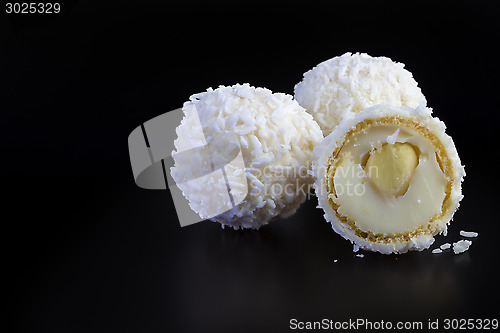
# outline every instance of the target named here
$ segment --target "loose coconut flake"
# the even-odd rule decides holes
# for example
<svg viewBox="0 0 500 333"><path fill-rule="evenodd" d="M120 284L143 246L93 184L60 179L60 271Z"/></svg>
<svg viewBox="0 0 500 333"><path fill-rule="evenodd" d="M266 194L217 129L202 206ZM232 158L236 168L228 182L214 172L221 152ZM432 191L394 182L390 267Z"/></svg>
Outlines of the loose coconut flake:
<svg viewBox="0 0 500 333"><path fill-rule="evenodd" d="M464 252L467 251L472 244L472 241L466 240L461 240L453 244L453 250L455 254L459 254Z"/></svg>
<svg viewBox="0 0 500 333"><path fill-rule="evenodd" d="M451 244L449 243L445 243L441 245L440 248L441 250L445 250L450 248L451 246Z"/></svg>
<svg viewBox="0 0 500 333"><path fill-rule="evenodd" d="M462 230L461 229L460 234L461 236L471 238L479 236L477 232L470 232Z"/></svg>

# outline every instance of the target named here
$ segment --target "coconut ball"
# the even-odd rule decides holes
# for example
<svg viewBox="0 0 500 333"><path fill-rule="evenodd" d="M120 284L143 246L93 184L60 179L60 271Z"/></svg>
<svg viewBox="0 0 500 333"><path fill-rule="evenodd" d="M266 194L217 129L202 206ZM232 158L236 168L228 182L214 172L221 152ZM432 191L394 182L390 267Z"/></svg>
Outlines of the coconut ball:
<svg viewBox="0 0 500 333"><path fill-rule="evenodd" d="M307 196L313 181L308 172L313 149L323 138L321 129L311 116L289 95L281 93L273 93L269 89L252 87L248 84L237 84L233 86L221 86L214 90L210 88L205 92L193 95L183 106L184 117L176 130L178 137L174 142L176 150L172 154L175 163L171 170L171 175L189 202L190 207L204 219L220 222L223 226L228 225L236 229L243 228L257 229L277 217L286 217L294 213ZM191 149L196 153L180 154Z"/></svg>
<svg viewBox="0 0 500 333"><path fill-rule="evenodd" d="M405 105L414 108L426 100L411 73L404 68L404 64L395 62L386 57L372 57L364 53L360 54L345 53L344 55L330 59L321 63L303 75L303 80L295 86L295 98L314 118L320 126L325 136L329 134L342 119L375 104L386 103L395 106Z"/></svg>

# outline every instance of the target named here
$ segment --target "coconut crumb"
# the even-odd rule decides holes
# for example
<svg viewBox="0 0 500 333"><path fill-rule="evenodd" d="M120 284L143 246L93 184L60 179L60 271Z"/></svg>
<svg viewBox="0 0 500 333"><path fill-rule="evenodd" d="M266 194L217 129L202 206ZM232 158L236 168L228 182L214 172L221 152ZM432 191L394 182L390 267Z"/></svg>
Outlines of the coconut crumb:
<svg viewBox="0 0 500 333"><path fill-rule="evenodd" d="M453 250L455 254L459 254L464 252L468 250L472 243L472 241L466 240L461 240L453 244Z"/></svg>
<svg viewBox="0 0 500 333"><path fill-rule="evenodd" d="M478 233L476 232L472 232L461 230L460 233L461 236L466 237L477 237L478 235Z"/></svg>
<svg viewBox="0 0 500 333"><path fill-rule="evenodd" d="M438 254L444 252L439 248L435 248L437 249L432 250L433 255L434 254Z"/></svg>
<svg viewBox="0 0 500 333"><path fill-rule="evenodd" d="M445 243L441 245L440 248L441 250L445 250L450 248L451 246L451 244L449 243Z"/></svg>
<svg viewBox="0 0 500 333"><path fill-rule="evenodd" d="M387 143L390 144L394 144L396 142L398 134L399 134L400 130L398 127L395 132L391 135L387 137Z"/></svg>
<svg viewBox="0 0 500 333"><path fill-rule="evenodd" d="M338 262L338 260L336 259L334 259L334 263Z"/></svg>
<svg viewBox="0 0 500 333"><path fill-rule="evenodd" d="M353 252L358 252L359 250L359 245L355 243L353 243Z"/></svg>
<svg viewBox="0 0 500 333"><path fill-rule="evenodd" d="M365 256L362 254L357 254L356 257L362 258Z"/></svg>

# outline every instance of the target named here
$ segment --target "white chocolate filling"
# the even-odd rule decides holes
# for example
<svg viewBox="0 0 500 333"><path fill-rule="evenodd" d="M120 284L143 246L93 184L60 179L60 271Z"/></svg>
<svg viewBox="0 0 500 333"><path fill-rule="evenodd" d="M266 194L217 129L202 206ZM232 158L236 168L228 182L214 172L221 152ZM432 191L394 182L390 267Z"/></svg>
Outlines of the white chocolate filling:
<svg viewBox="0 0 500 333"><path fill-rule="evenodd" d="M417 132L408 128L396 125L377 124L369 127L355 134L346 141L338 156L340 160L335 171L333 182L336 193L330 193L329 197L338 205L337 213L351 219L360 230L377 234L390 234L410 232L420 227L426 226L432 218L442 213L442 206L445 196L445 177L438 163L433 145L423 136ZM383 144L393 144L397 142L402 143L408 143L418 148L418 163L410 179L408 188L404 194L397 196L382 192L368 177L368 170L364 169L366 161L374 149L380 149ZM376 169L369 172L377 172Z"/></svg>

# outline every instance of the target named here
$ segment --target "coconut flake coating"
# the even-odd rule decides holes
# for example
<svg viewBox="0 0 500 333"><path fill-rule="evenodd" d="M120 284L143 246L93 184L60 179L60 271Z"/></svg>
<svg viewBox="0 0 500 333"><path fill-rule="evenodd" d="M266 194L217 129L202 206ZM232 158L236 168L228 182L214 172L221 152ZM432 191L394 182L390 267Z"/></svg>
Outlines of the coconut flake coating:
<svg viewBox="0 0 500 333"><path fill-rule="evenodd" d="M387 254L394 253L404 253L410 250L416 250L420 251L430 247L434 241L434 236L439 233L446 234L448 225L459 206L459 202L463 197L461 190L461 184L465 175L465 171L461 163L452 138L445 133L445 124L437 118L431 116L431 109L422 105L415 109L403 106L397 107L385 104L379 104L366 109L352 117L344 119L314 150L313 165L313 174L316 178L314 187L319 203L318 207L323 209L325 219L332 224L333 229L344 238L351 241L355 247ZM445 155L443 159L450 167L445 169L445 175L450 184L449 193L443 204L442 214L432 222L433 229L418 233L409 233L403 237L393 237L389 235L383 235L375 240L362 236L353 227L344 221L329 201L327 188L328 168L331 162L331 158L335 151L343 146L347 139L348 134L356 130L359 124L387 117L400 117L416 121L424 128L433 134L442 145Z"/></svg>
<svg viewBox="0 0 500 333"><path fill-rule="evenodd" d="M257 229L277 217L285 217L293 214L305 199L313 180L308 172L313 149L323 138L320 128L310 115L289 95L281 93L274 93L264 88L256 88L247 84L230 86L221 86L214 90L210 88L205 92L193 95L183 106L184 117L177 129L178 138L174 143L177 151L182 151L212 142L212 156L204 156L198 157L206 162L189 163L176 159L175 150L172 154L176 165L171 168L171 174L192 208L196 212L202 217L228 225L236 229L247 228ZM217 194L227 193L227 184L219 174L214 173L183 183L183 179L204 163L212 163L215 168L227 165L227 159L220 157L228 153L223 139L231 136L235 136L245 164L233 164L225 169L227 179L231 185L232 198L245 198L230 210L222 209L231 205ZM215 216L210 216L213 211L220 212ZM201 134L200 125L203 129Z"/></svg>
<svg viewBox="0 0 500 333"><path fill-rule="evenodd" d="M358 54L347 53L339 57L335 57L321 63L303 75L303 80L295 86L295 98L301 106L311 113L320 126L325 136L329 134L338 123L345 117L371 106L381 103L385 103L396 106L403 105L415 108L426 100L411 73L404 68L404 64L395 62L386 57L372 57L364 53Z"/></svg>

